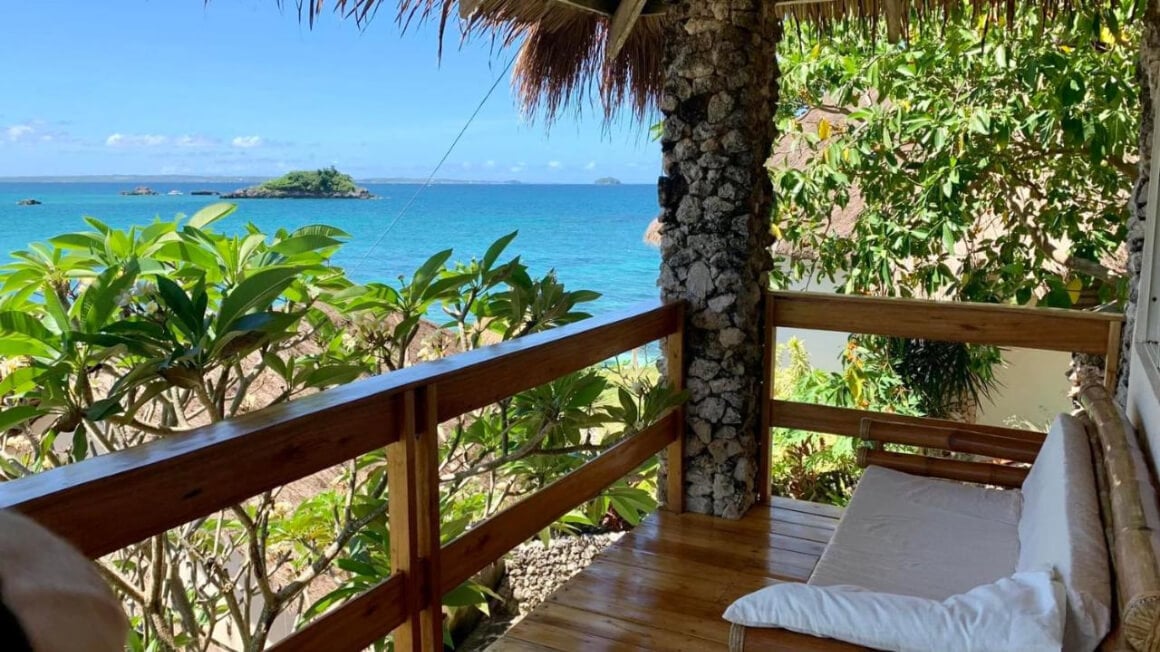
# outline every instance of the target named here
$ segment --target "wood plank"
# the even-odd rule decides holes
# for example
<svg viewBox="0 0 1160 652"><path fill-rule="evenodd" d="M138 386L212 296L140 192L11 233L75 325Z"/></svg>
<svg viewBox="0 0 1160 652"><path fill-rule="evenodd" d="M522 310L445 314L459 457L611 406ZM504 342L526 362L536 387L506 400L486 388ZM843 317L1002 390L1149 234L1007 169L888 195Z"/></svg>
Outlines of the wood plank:
<svg viewBox="0 0 1160 652"><path fill-rule="evenodd" d="M772 426L855 437L860 436L861 420L867 418L940 428L949 428L969 432L1034 442L1041 444L1046 435L1038 432L1004 427L961 423L948 420L906 416L894 414L790 401L774 400L771 404Z"/></svg>
<svg viewBox="0 0 1160 652"><path fill-rule="evenodd" d="M1119 321L1109 325L1106 351L1105 356L1105 387L1114 395L1117 389L1118 373L1119 368L1122 338L1122 325Z"/></svg>
<svg viewBox="0 0 1160 652"><path fill-rule="evenodd" d="M588 650L596 652L634 652L640 649L638 646L611 640L596 636L584 630L577 630L553 624L539 622L538 620L525 619L506 633L505 638L520 639L542 645L565 652Z"/></svg>
<svg viewBox="0 0 1160 652"><path fill-rule="evenodd" d="M405 577L392 576L386 580L338 608L323 615L306 627L299 630L273 647L277 652L314 652L318 650L362 650L387 634L373 636L372 632L389 632L405 621L407 614Z"/></svg>
<svg viewBox="0 0 1160 652"><path fill-rule="evenodd" d="M620 0L611 17L605 51L605 62L608 66L615 60L623 48L633 28L640 17L646 4L647 0Z"/></svg>
<svg viewBox="0 0 1160 652"><path fill-rule="evenodd" d="M654 301L644 306L615 313L356 382L186 433L0 484L0 508L20 511L67 539L91 557L103 555L269 490L341 463L396 440L400 397L406 392L439 383L438 419L444 421L678 331L680 302L659 306ZM240 474L234 462L244 460L246 472Z"/></svg>
<svg viewBox="0 0 1160 652"><path fill-rule="evenodd" d="M778 307L776 325L786 327L961 342L1068 352L1103 354L1106 349L1108 323L1123 320L1122 315L1044 308L1034 308L1000 305L798 292L774 292Z"/></svg>
<svg viewBox="0 0 1160 652"><path fill-rule="evenodd" d="M442 422L598 363L624 352L664 338L680 330L680 302L660 305L656 302L647 302L641 306L496 344L396 371L383 377L401 376L395 382L406 388L433 383L440 386L438 418Z"/></svg>
<svg viewBox="0 0 1160 652"><path fill-rule="evenodd" d="M666 467L665 507L669 512L680 513L685 509L685 468L686 412L684 404L675 408L676 422L674 439L665 451ZM678 316L679 330L664 340L667 377L670 387L675 391L683 391L685 387L686 363L684 353L684 332L685 311L683 304L679 308Z"/></svg>
<svg viewBox="0 0 1160 652"><path fill-rule="evenodd" d="M182 434L0 484L0 509L11 509L27 515L72 543L90 558L99 557L272 489L338 464L386 445L398 438L393 428L398 412L397 400L348 385Z"/></svg>
<svg viewBox="0 0 1160 652"><path fill-rule="evenodd" d="M815 555L788 550L773 550L768 545L768 541L765 537L741 538L721 532L701 536L691 531L682 533L670 530L663 530L655 533L643 531L622 544L640 550L664 556L691 559L711 559L719 567L767 577L795 580L805 579L812 571L817 559Z"/></svg>
<svg viewBox="0 0 1160 652"><path fill-rule="evenodd" d="M771 505L780 509L808 513L825 516L835 519L840 519L844 512L844 508L830 504L818 503L800 500L779 496L774 496L771 500Z"/></svg>
<svg viewBox="0 0 1160 652"><path fill-rule="evenodd" d="M405 599L409 607L408 618L395 630L394 642L397 652L421 652L443 648L441 594L436 588L439 581L440 529L438 474L438 423L435 419L436 389L430 385L424 392L420 407L416 390L408 391L404 396L400 440L387 448L389 495L391 500L390 519L390 546L392 573L407 578ZM370 640L380 638L391 631L378 629Z"/></svg>
<svg viewBox="0 0 1160 652"><path fill-rule="evenodd" d="M487 648L485 652L549 652L557 649L540 644L526 641L515 638L510 638L506 636L494 642Z"/></svg>
<svg viewBox="0 0 1160 652"><path fill-rule="evenodd" d="M537 533L576 506L588 500L641 464L671 441L676 428L676 416L671 412L643 431L617 444L584 466L485 521L444 547L441 591L445 594L485 566Z"/></svg>
<svg viewBox="0 0 1160 652"><path fill-rule="evenodd" d="M749 652L869 652L868 648L832 639L819 638L786 630L768 628L746 628L743 650Z"/></svg>
<svg viewBox="0 0 1160 652"><path fill-rule="evenodd" d="M763 528L752 528L739 521L731 521L709 517L709 523L682 520L675 522L666 522L660 525L653 521L644 521L633 532L649 529L658 529L662 532L678 531L684 528L702 528L724 532L738 538L764 536L770 548L806 553L815 557L820 555L833 532L833 528L812 528L811 532L819 533L819 537L805 538L779 532L780 526L787 524L766 523Z"/></svg>
<svg viewBox="0 0 1160 652"><path fill-rule="evenodd" d="M778 522L808 525L821 529L828 529L832 531L837 527L838 521L830 516L826 516L778 507L771 509L773 522Z"/></svg>
<svg viewBox="0 0 1160 652"><path fill-rule="evenodd" d="M764 323L765 341L763 347L763 369L760 392L762 397L758 446L758 475L756 483L758 504L767 503L772 495L772 473L771 469L772 449L772 421L771 402L776 396L775 378L777 363L777 352L776 299L771 293L764 296Z"/></svg>
<svg viewBox="0 0 1160 652"><path fill-rule="evenodd" d="M536 609L536 618L531 622L533 626L549 625L573 632L578 631L636 649L661 650L698 650L713 647L713 641L676 631L668 623L644 624L620 618L613 612L603 609L595 611L581 609L549 600ZM528 638L535 640L533 632ZM520 637L521 633L516 631L515 636Z"/></svg>

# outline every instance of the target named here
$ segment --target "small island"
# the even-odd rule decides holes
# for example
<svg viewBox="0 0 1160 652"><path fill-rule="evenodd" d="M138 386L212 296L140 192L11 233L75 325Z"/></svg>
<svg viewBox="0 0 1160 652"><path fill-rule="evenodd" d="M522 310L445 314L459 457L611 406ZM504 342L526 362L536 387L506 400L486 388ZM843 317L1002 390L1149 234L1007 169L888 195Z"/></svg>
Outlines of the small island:
<svg viewBox="0 0 1160 652"><path fill-rule="evenodd" d="M374 197L367 189L358 187L351 176L338 171L333 167L313 171L293 171L279 178L267 181L261 184L221 195L223 199L255 199L280 198L365 199Z"/></svg>
<svg viewBox="0 0 1160 652"><path fill-rule="evenodd" d="M618 179L613 177L603 177L598 179L594 182L596 186L597 185L621 185L622 182Z"/></svg>
<svg viewBox="0 0 1160 652"><path fill-rule="evenodd" d="M195 190L190 193L190 195L195 196L215 196L220 195L220 192L212 190Z"/></svg>
<svg viewBox="0 0 1160 652"><path fill-rule="evenodd" d="M122 191L119 193L123 196L155 196L159 193L146 186L139 186L130 191Z"/></svg>
<svg viewBox="0 0 1160 652"><path fill-rule="evenodd" d="M41 201L33 198L26 199L18 200L17 205L20 206L30 206L41 205L42 203Z"/></svg>

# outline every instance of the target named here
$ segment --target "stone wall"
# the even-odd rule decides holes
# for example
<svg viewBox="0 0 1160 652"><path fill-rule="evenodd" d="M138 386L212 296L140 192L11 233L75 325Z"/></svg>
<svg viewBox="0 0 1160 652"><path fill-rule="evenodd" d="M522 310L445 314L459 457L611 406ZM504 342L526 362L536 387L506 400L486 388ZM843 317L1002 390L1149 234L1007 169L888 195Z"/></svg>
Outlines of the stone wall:
<svg viewBox="0 0 1160 652"><path fill-rule="evenodd" d="M1129 378L1131 345L1133 340L1136 311L1139 299L1139 284L1143 254L1147 213L1147 197L1151 166L1152 139L1154 128L1153 112L1160 85L1160 2L1150 2L1145 17L1141 42L1140 64L1137 75L1141 88L1141 129L1139 142L1140 156L1138 164L1139 174L1131 196L1130 220L1127 238L1128 262L1127 266L1129 299L1125 311L1126 321L1121 349L1122 353L1117 394L1117 400L1124 406L1127 401L1127 390Z"/></svg>
<svg viewBox="0 0 1160 652"><path fill-rule="evenodd" d="M688 301L685 354L688 393L686 440L686 507L692 511L738 519L755 500L762 365L762 296L771 262L767 250L772 243L768 224L773 192L764 165L775 136L773 120L777 98L776 45L781 33L769 0L670 0L664 57L666 74L661 103L665 123L662 137L663 171L659 184L663 257L659 283L663 299Z"/></svg>

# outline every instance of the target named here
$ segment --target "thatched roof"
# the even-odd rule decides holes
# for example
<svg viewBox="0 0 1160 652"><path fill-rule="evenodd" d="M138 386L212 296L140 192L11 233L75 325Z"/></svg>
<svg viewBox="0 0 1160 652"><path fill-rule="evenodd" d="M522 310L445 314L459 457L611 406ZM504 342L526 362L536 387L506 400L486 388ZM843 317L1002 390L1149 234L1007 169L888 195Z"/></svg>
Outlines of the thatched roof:
<svg viewBox="0 0 1160 652"><path fill-rule="evenodd" d="M578 110L598 103L607 119L622 107L628 107L638 119L646 117L658 101L663 79L662 61L664 12L667 4L664 0L296 0L300 16L311 22L322 12L333 11L363 24L372 19L382 7L394 8L396 20L405 28L414 21L438 20L441 47L448 26L458 24L464 37L475 35L491 37L500 45L520 45L512 80L525 111L552 119L569 106ZM800 22L825 26L847 19L876 29L881 19L885 21L889 40L900 39L912 17L940 25L943 13L963 7L963 2L944 0L764 0L776 3L777 14ZM974 11L996 17L1005 14L1012 22L1017 2L1031 3L1049 15L1059 7L1072 7L1073 0L968 0Z"/></svg>

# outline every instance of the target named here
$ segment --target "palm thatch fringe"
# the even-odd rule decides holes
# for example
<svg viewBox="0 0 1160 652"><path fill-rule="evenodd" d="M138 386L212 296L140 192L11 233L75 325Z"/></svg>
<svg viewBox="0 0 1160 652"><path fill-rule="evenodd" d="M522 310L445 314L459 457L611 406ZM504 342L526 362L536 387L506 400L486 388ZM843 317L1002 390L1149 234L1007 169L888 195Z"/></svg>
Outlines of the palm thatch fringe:
<svg viewBox="0 0 1160 652"><path fill-rule="evenodd" d="M628 35L624 45L610 61L605 56L612 15L619 0L294 0L301 18L310 22L328 9L365 26L384 5L395 3L397 20L404 29L414 21L438 20L440 51L451 20L458 21L463 39L474 35L487 36L504 46L520 46L512 79L524 110L530 115L542 115L549 123L569 106L578 111L599 105L606 120L626 106L639 121L651 115L659 100L663 76L662 64L664 8L676 0L649 0ZM859 24L871 34L879 34L881 19L886 21L885 32L890 41L901 40L912 28L912 23L939 28L950 13L968 10L986 21L986 25L1002 26L1014 23L1018 2L1037 7L1046 21L1073 11L1081 4L1104 4L1109 0L766 0L774 4L777 15L799 26L829 30L840 24Z"/></svg>

